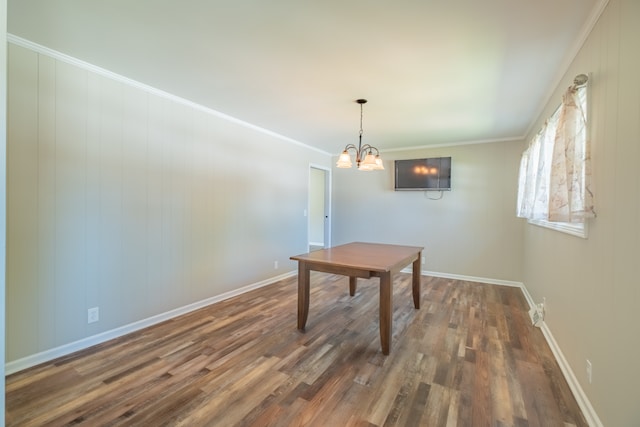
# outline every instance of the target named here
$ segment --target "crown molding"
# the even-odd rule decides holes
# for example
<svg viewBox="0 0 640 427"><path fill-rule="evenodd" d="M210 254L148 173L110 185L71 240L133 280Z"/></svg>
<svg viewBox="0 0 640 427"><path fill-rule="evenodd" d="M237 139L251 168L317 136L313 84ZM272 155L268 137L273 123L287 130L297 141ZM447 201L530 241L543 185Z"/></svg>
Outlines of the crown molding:
<svg viewBox="0 0 640 427"><path fill-rule="evenodd" d="M594 6L589 17L585 23L568 54L563 64L559 67L559 71L553 81L547 94L538 108L533 120L529 125L525 133L525 137L530 135L544 110L553 97L557 87L561 84L562 80L577 56L608 4L610 0L599 0ZM589 70L585 70L584 73L589 75ZM573 80L572 76L571 81L566 84L570 85Z"/></svg>
<svg viewBox="0 0 640 427"><path fill-rule="evenodd" d="M453 142L449 143L431 144L419 146L403 147L399 148L385 149L378 150L382 153L395 152L419 150L451 147L458 146L474 145L483 144L505 142L520 142L524 141L525 137L523 134L522 136L518 136L502 138L492 139L476 140Z"/></svg>
<svg viewBox="0 0 640 427"><path fill-rule="evenodd" d="M189 100L169 93L121 75L41 45L9 33L7 33L7 42L25 48L54 59L77 67L109 79L143 91L148 93L214 116L219 118L281 140L322 154L328 156L333 156L328 152L309 145L265 128L255 125Z"/></svg>

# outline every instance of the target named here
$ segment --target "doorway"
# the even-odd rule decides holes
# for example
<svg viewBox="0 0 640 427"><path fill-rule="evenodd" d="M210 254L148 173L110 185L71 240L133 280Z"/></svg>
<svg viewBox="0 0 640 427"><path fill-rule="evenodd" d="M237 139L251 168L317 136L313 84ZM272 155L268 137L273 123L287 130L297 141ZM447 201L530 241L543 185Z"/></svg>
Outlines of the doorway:
<svg viewBox="0 0 640 427"><path fill-rule="evenodd" d="M330 219L330 213L331 209L330 202L331 180L331 170L320 166L311 165L309 174L308 229L308 251L331 247L330 237L331 233Z"/></svg>

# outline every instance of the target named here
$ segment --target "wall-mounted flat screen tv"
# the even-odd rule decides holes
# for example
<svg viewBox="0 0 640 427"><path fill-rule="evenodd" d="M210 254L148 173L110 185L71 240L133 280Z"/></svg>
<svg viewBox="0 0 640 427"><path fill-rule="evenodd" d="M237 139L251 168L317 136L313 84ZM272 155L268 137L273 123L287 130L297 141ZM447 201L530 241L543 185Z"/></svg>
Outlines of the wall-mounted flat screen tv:
<svg viewBox="0 0 640 427"><path fill-rule="evenodd" d="M395 160L395 191L410 190L430 191L428 190L447 191L451 190L451 157L439 157L435 158L412 159L406 160Z"/></svg>

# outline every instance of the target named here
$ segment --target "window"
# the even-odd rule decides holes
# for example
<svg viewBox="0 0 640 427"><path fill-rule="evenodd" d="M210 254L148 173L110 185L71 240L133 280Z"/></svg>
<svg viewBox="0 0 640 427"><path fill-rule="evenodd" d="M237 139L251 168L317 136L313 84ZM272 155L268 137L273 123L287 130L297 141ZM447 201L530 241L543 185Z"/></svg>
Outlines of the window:
<svg viewBox="0 0 640 427"><path fill-rule="evenodd" d="M531 223L586 238L586 219L595 216L591 186L590 153L587 135L587 87L583 84L569 87L564 95L562 104L546 122L543 127L532 140L521 160L518 193L517 216L527 218Z"/></svg>

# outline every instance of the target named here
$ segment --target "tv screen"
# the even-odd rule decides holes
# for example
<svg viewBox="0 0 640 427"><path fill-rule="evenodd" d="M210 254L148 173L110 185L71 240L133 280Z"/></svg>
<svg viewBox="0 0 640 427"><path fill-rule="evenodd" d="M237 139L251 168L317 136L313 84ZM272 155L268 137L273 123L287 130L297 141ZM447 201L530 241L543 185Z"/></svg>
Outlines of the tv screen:
<svg viewBox="0 0 640 427"><path fill-rule="evenodd" d="M451 190L451 157L439 157L437 158L432 158L401 160L395 160L395 191L404 190L430 190L447 191Z"/></svg>

